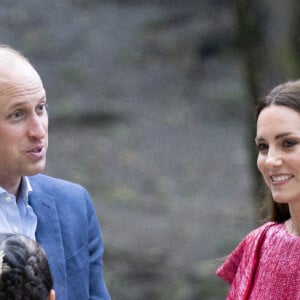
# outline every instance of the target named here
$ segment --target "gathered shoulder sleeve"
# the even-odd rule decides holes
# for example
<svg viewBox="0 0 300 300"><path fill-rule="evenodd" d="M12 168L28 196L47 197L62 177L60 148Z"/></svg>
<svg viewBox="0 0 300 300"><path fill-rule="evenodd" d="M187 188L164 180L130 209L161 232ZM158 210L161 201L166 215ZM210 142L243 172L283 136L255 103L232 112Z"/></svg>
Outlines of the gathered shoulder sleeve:
<svg viewBox="0 0 300 300"><path fill-rule="evenodd" d="M257 253L258 253L266 231L275 222L269 222L254 230L247 235L238 245L233 252L229 255L221 266L217 269L216 274L222 279L231 285L236 278L236 276L250 278L254 269L256 265L257 259Z"/></svg>
<svg viewBox="0 0 300 300"><path fill-rule="evenodd" d="M234 278L241 261L244 253L244 250L247 245L249 237L248 238L248 234L239 244L232 253L228 256L223 264L217 269L216 273L218 276L229 284L231 284Z"/></svg>

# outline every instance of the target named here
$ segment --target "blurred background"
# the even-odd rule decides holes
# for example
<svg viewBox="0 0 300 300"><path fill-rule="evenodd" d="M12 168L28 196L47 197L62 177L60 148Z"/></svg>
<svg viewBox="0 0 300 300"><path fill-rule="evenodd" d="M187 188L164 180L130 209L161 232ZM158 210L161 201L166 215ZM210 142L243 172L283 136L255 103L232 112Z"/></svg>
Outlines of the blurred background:
<svg viewBox="0 0 300 300"><path fill-rule="evenodd" d="M94 200L102 229L105 246L104 265L105 278L113 300L160 300L225 299L227 286L213 275L223 257L230 252L247 232L257 226L258 187L260 180L255 170L254 129L253 117L255 101L270 88L279 83L299 76L300 54L299 22L300 4L297 0L135 0L26 0L18 1L0 0L0 42L8 44L24 53L38 70L45 84L49 104L50 126L50 143L46 174L77 182L87 187Z"/></svg>

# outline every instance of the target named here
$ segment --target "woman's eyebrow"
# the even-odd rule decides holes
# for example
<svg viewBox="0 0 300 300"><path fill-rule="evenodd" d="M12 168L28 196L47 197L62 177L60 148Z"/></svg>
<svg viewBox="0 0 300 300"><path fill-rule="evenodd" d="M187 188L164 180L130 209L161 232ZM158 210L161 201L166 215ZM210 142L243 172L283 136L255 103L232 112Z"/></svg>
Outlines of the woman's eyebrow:
<svg viewBox="0 0 300 300"><path fill-rule="evenodd" d="M261 137L256 137L254 140L256 143L265 141L265 139Z"/></svg>
<svg viewBox="0 0 300 300"><path fill-rule="evenodd" d="M298 134L299 136L300 132L284 132L286 133L281 133L275 136L275 140L281 139L281 138L295 134ZM262 137L256 137L255 140L255 142L259 142L264 141L266 140Z"/></svg>
<svg viewBox="0 0 300 300"><path fill-rule="evenodd" d="M285 132L287 133L282 133L275 136L275 140L278 140L279 139L290 135L294 133L290 132Z"/></svg>

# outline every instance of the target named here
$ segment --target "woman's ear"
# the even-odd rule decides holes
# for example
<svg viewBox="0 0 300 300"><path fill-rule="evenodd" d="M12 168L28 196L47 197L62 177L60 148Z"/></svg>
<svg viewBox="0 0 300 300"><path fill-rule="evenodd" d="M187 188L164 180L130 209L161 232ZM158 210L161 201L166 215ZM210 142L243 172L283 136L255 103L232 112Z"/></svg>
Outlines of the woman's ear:
<svg viewBox="0 0 300 300"><path fill-rule="evenodd" d="M48 296L47 300L55 300L55 291L52 289L51 289Z"/></svg>

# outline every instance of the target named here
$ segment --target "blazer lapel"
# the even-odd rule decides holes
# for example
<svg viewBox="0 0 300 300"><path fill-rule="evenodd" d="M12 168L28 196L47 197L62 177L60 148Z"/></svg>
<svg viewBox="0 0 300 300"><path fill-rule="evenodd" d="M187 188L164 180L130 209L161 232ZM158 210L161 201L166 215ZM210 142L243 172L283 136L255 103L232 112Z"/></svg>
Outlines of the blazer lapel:
<svg viewBox="0 0 300 300"><path fill-rule="evenodd" d="M54 287L56 291L57 299L67 299L67 288L66 267L65 258L62 235L54 198L54 197L42 191L35 186L29 196L29 202L37 216L37 223L36 240L42 245L46 252L50 266L54 281Z"/></svg>

